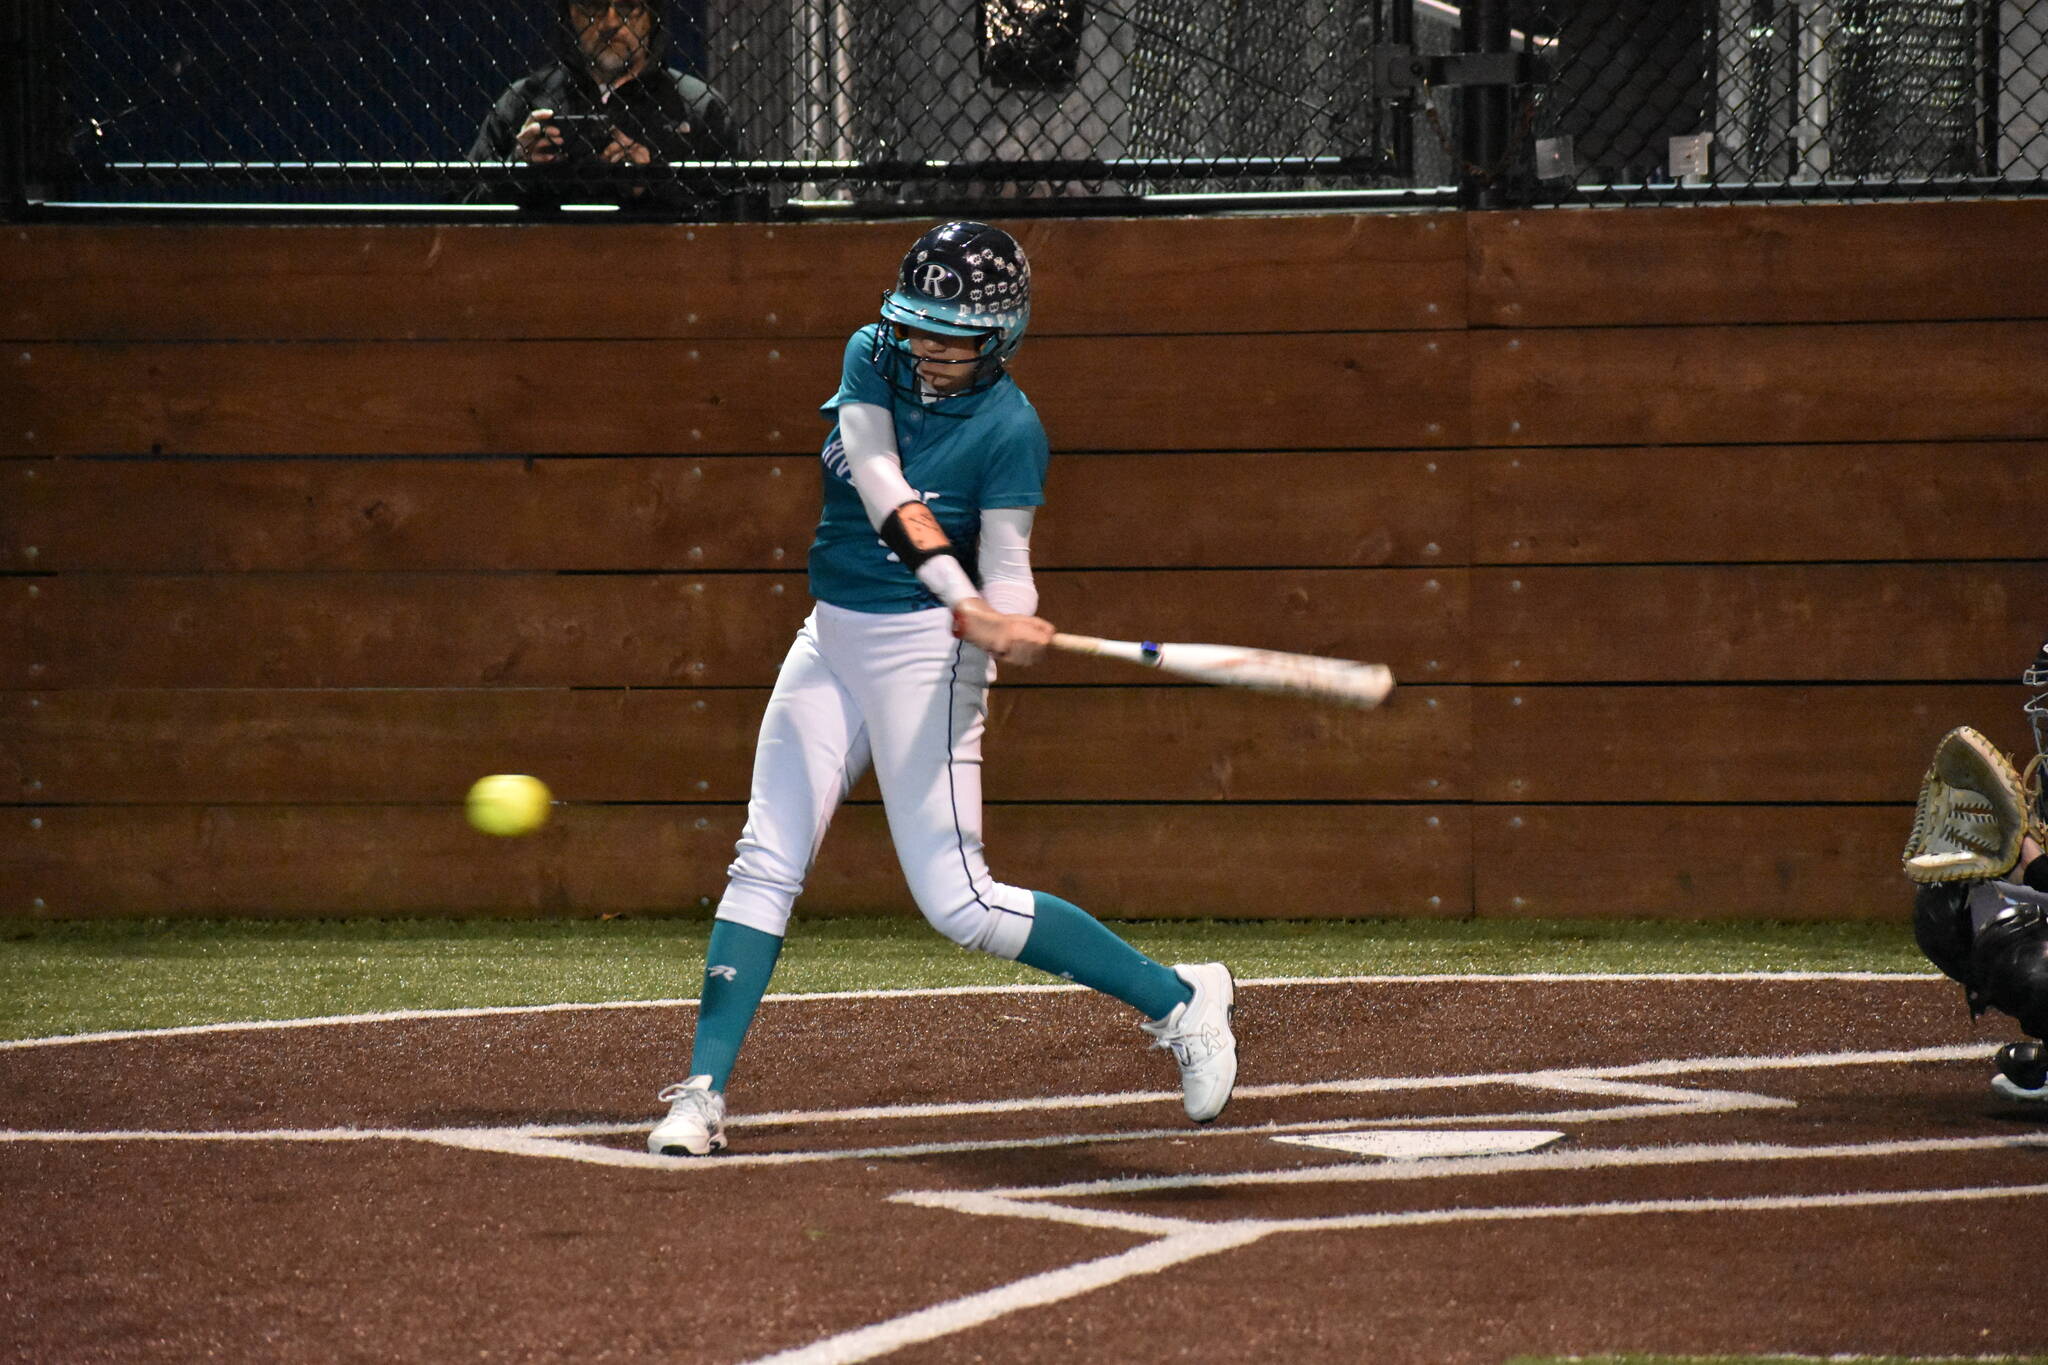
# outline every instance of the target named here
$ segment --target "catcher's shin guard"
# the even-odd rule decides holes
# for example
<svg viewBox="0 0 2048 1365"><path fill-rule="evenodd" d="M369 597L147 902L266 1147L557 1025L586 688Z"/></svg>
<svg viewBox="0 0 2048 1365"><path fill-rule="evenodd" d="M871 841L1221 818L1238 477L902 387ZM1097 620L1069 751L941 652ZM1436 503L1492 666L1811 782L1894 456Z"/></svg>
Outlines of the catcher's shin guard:
<svg viewBox="0 0 2048 1365"><path fill-rule="evenodd" d="M2010 905L1993 918L1978 936L1970 957L1976 991L1985 1004L2012 1016L2024 1031L2036 1038L2048 1037L2048 912L2031 905Z"/></svg>
<svg viewBox="0 0 2048 1365"><path fill-rule="evenodd" d="M1914 899L1913 929L1917 945L1932 964L1950 979L1968 986L1973 982L1971 962L1973 941L1972 921L1969 906L1969 885L1956 883L1917 886Z"/></svg>

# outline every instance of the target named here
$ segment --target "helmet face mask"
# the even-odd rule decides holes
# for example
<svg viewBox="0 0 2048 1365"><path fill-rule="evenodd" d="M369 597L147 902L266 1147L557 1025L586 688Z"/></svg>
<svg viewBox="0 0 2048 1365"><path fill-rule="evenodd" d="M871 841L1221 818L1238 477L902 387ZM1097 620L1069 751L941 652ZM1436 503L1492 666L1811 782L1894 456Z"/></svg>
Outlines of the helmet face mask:
<svg viewBox="0 0 2048 1365"><path fill-rule="evenodd" d="M895 389L915 395L916 358L910 349L909 330L976 341L979 355L971 382L947 397L990 388L1002 376L1005 362L1021 345L1030 317L1030 266L1021 246L1006 232L985 224L961 221L944 224L923 234L903 258L895 285L883 293L874 362Z"/></svg>
<svg viewBox="0 0 2048 1365"><path fill-rule="evenodd" d="M2037 754L2029 770L2038 818L2048 823L2048 643L2044 643L2037 658L2021 675L2022 686L2036 690L2023 707L2035 741Z"/></svg>
<svg viewBox="0 0 2048 1365"><path fill-rule="evenodd" d="M2024 707L2036 743L2037 755L2042 757L2044 763L2048 763L2048 692L2044 692L2031 698ZM2048 812L2044 812L2044 818L2048 818Z"/></svg>

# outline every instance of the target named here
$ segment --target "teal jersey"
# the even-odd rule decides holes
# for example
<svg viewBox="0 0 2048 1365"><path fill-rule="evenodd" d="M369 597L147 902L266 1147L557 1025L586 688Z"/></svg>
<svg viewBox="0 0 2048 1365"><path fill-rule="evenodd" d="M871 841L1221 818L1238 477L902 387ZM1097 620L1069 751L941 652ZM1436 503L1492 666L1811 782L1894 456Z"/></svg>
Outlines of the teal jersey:
<svg viewBox="0 0 2048 1365"><path fill-rule="evenodd" d="M1007 374L984 391L927 402L899 394L872 362L878 323L855 332L845 348L840 389L820 410L831 417L842 403L868 403L891 411L904 474L973 572L983 508L1042 506L1050 451L1042 425L1027 397ZM823 511L809 555L810 590L815 599L850 610L900 614L941 604L880 540L851 481L837 420L821 453Z"/></svg>

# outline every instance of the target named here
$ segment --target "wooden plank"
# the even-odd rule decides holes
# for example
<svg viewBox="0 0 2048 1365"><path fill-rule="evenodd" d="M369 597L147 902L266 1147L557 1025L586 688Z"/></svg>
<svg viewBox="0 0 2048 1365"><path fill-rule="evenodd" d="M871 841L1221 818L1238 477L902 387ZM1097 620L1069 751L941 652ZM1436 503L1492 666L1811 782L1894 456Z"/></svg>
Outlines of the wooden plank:
<svg viewBox="0 0 2048 1365"><path fill-rule="evenodd" d="M2048 349L2048 322L1975 322L1936 324L1569 329L1471 334L1472 444L1510 446L1958 440L2048 437L2048 369L2037 362Z"/></svg>
<svg viewBox="0 0 2048 1365"><path fill-rule="evenodd" d="M840 366L840 342L799 339L789 341L444 343L33 345L0 368L0 454L682 454L816 451L826 431L814 408L834 387Z"/></svg>
<svg viewBox="0 0 2048 1365"><path fill-rule="evenodd" d="M2048 602L2048 561L2025 563L1784 566L1766 565L1484 569L1472 571L1476 682L1767 682L1994 681L2010 679L2040 645L2042 602Z"/></svg>
<svg viewBox="0 0 2048 1365"><path fill-rule="evenodd" d="M796 575L586 576L459 574L212 575L208 576L61 576L0 585L0 685L65 688L82 686L257 687L744 685L767 685L808 607L802 579Z"/></svg>
<svg viewBox="0 0 2048 1365"><path fill-rule="evenodd" d="M1474 555L1480 563L1604 563L1993 559L2048 557L2048 442L1970 444L1717 447L1680 450L1633 448L1475 453L1471 476Z"/></svg>
<svg viewBox="0 0 2048 1365"><path fill-rule="evenodd" d="M720 893L744 813L737 805L567 805L531 839L495 840L470 830L453 804L433 807L32 807L12 809L0 823L0 917L561 915L704 913ZM987 830L998 876L1054 892L1105 916L1279 918L1462 914L1470 909L1467 812L1458 806L1052 806L992 807ZM879 806L843 810L827 838L800 913L910 913ZM1190 849L1229 850L1221 864L1188 857Z"/></svg>
<svg viewBox="0 0 2048 1365"><path fill-rule="evenodd" d="M460 800L471 781L488 771L541 775L561 801L746 801L755 735L768 693L755 689L389 689L329 690L260 689L88 690L0 694L0 792L8 799L65 804L160 804L443 803Z"/></svg>
<svg viewBox="0 0 2048 1365"><path fill-rule="evenodd" d="M1464 799L1472 780L1469 689L1460 687L1403 688L1399 702L1370 713L1223 688L1053 688L1005 686L993 692L984 780L989 799L1008 801L1444 801Z"/></svg>
<svg viewBox="0 0 2048 1365"><path fill-rule="evenodd" d="M920 225L885 222L793 225L641 225L17 227L0 259L0 323L11 337L41 340L281 340L804 337L838 338L868 319ZM1027 221L1006 222L1033 258L1036 335L1456 328L1464 323L1465 243L1460 214ZM593 281L632 281L630 288L593 287Z"/></svg>
<svg viewBox="0 0 2048 1365"><path fill-rule="evenodd" d="M1461 328L1465 320L1466 260L1464 216L1453 212L1120 220L1092 218L1033 220L1012 225L1034 263L1034 328L1046 335L1178 332L1268 332Z"/></svg>
<svg viewBox="0 0 2048 1365"><path fill-rule="evenodd" d="M810 602L798 575L243 574L239 575L59 575L0 582L0 687L768 686ZM1465 668L1465 570L1227 570L1197 573L1115 570L1039 574L1043 614L1084 633L1147 639L1208 640L1387 663L1405 683L1459 682ZM1064 657L1034 671L1034 682L1131 684L1160 677L1129 665Z"/></svg>
<svg viewBox="0 0 2048 1365"><path fill-rule="evenodd" d="M100 227L53 225L9 229L16 245L0 264L6 335L39 340L340 340L610 338L839 337L868 317L916 228L896 222L805 226L608 224L544 225L247 226L227 224Z"/></svg>
<svg viewBox="0 0 2048 1365"><path fill-rule="evenodd" d="M443 803L458 800L474 777L492 770L542 775L560 800L575 802L746 801L756 733L767 693L761 689L645 690L96 690L0 693L0 799L59 804ZM993 694L984 780L991 801L1324 801L1453 800L1467 795L1470 769L1468 688L1419 689L1373 715L1214 688L1054 688L1005 685Z"/></svg>
<svg viewBox="0 0 2048 1365"><path fill-rule="evenodd" d="M0 470L10 497L0 508L0 541L21 568L49 570L218 571L331 569L679 569L790 568L800 565L816 519L817 487L813 464L803 457L651 458L628 460L429 459L425 460L37 460Z"/></svg>
<svg viewBox="0 0 2048 1365"><path fill-rule="evenodd" d="M744 814L735 806L599 806L562 808L535 837L501 841L469 829L456 803L429 807L24 807L0 818L0 871L7 915L79 918L143 915L362 916L380 915L656 913L704 909L718 894Z"/></svg>
<svg viewBox="0 0 2048 1365"><path fill-rule="evenodd" d="M0 563L26 570L222 571L277 570L792 569L801 566L819 514L816 464L800 456L703 458L246 460L211 459L27 460L0 470ZM1040 567L1200 565L1362 566L1461 563L1468 557L1464 454L1458 452L1197 453L1059 455L1053 463L1052 507L1039 518L1032 555ZM1212 513L1158 517L1157 510L1198 506Z"/></svg>
<svg viewBox="0 0 2048 1365"><path fill-rule="evenodd" d="M819 516L819 475L815 460L796 455L780 457L586 459L248 460L197 459L33 460L0 469L0 552L22 569L169 572L337 570L666 570L800 569Z"/></svg>
<svg viewBox="0 0 2048 1365"><path fill-rule="evenodd" d="M1487 758L1473 773L1477 799L1492 802L1911 802L1939 738L1957 725L1971 724L2023 761L2034 746L2021 712L2021 690L2009 683L1904 686L1544 687L1471 689L1473 747Z"/></svg>
<svg viewBox="0 0 2048 1365"><path fill-rule="evenodd" d="M1846 322L2048 317L2048 204L1981 201L1951 203L1638 209L1623 213L1580 211L1469 214L1472 318L1482 325L1518 327L1773 322Z"/></svg>
<svg viewBox="0 0 2048 1365"><path fill-rule="evenodd" d="M1464 564L1470 556L1466 452L1259 451L1102 455L1055 454L1047 505L1034 524L1033 561L1049 567L1256 566L1318 567Z"/></svg>
<svg viewBox="0 0 2048 1365"><path fill-rule="evenodd" d="M1036 805L991 807L986 819L992 871L1006 881L1054 893L1107 918L1347 918L1377 915L1453 916L1470 912L1468 809L1460 806L1347 805L1267 806ZM861 817L859 834L834 827L808 889L817 909L857 908L884 899L900 905L891 855L877 827L879 813L870 807L847 813ZM1214 850L1218 858L1190 856L1194 850Z"/></svg>
<svg viewBox="0 0 2048 1365"><path fill-rule="evenodd" d="M1406 448L1438 449L1468 445L1468 337L1463 333L1326 334L1265 336L1252 345L1239 338L1197 336L1049 341L1033 347L1019 363L1020 380L1043 414L1055 447L1065 450L1231 450Z"/></svg>
<svg viewBox="0 0 2048 1365"><path fill-rule="evenodd" d="M832 394L840 371L842 341L795 339L715 342L610 341L218 344L35 344L0 366L0 455L131 454L671 454L816 452L827 430L815 406ZM1236 336L1055 338L1032 344L1017 369L1060 450L1437 448L1465 444L1467 395L1463 333L1313 334L1262 337L1254 352Z"/></svg>
<svg viewBox="0 0 2048 1365"><path fill-rule="evenodd" d="M1473 819L1474 843L1485 842L1485 853L1475 855L1477 913L1483 916L1601 918L1650 916L1689 919L1877 920L1902 923L1911 905L1911 889L1899 869L1899 853L1911 824L1912 808L1907 806L1534 806L1478 808Z"/></svg>

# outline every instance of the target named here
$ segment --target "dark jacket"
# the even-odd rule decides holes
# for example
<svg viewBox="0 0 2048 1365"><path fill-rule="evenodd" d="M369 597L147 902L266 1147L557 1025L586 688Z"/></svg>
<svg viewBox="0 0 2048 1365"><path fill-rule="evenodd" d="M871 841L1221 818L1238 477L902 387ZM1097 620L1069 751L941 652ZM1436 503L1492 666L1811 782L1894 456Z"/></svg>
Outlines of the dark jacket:
<svg viewBox="0 0 2048 1365"><path fill-rule="evenodd" d="M688 171L677 174L664 169L677 162L734 160L738 151L731 119L723 101L704 81L671 68L654 67L615 89L607 100L581 60L557 60L518 80L502 95L483 124L468 159L477 163L511 160L520 129L533 109L546 108L558 115L597 114L606 117L597 125L563 125L567 151L561 162L522 169L514 178L481 186L471 199L510 200L532 207L556 206L566 200L618 202L622 207L670 211L715 208L732 197L733 178ZM597 159L614 128L649 149L655 159L649 167L610 168Z"/></svg>

